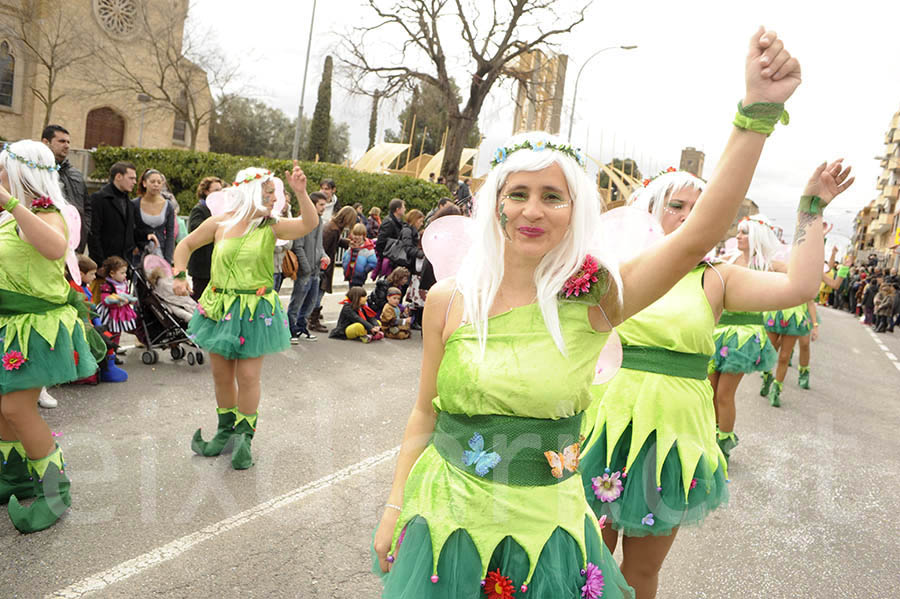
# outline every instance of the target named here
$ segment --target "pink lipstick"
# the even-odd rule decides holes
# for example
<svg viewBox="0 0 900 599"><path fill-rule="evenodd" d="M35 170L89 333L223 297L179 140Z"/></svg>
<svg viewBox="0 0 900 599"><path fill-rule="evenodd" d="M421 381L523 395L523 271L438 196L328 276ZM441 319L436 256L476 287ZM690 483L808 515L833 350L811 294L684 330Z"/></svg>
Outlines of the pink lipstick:
<svg viewBox="0 0 900 599"><path fill-rule="evenodd" d="M540 236L544 234L545 230L541 228L537 227L518 227L518 232L527 237L535 238Z"/></svg>

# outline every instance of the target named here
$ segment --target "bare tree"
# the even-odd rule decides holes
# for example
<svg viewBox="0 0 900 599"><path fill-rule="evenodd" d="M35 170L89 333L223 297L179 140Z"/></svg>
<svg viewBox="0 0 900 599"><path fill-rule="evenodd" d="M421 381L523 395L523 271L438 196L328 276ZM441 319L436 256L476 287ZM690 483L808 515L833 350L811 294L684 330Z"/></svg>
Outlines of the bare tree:
<svg viewBox="0 0 900 599"><path fill-rule="evenodd" d="M561 2L548 0L366 0L379 19L375 24L355 30L346 43L349 56L344 60L362 72L377 75L389 83L401 78L415 79L431 84L443 92L450 122L441 172L452 187L456 185L464 142L491 89L499 79L510 74L514 62L528 52L548 47L559 35L570 32L584 20L584 14L592 0L579 0L580 6L567 17L558 13ZM468 51L466 67L472 75L468 98L461 107L457 102L451 84L450 66L444 46L443 34L461 37ZM371 36L385 36L381 39L402 40L395 64L377 63L371 59ZM427 67L414 66L428 62Z"/></svg>
<svg viewBox="0 0 900 599"><path fill-rule="evenodd" d="M395 98L405 91L411 90L415 79L408 77L396 77L385 80L371 77L366 71L356 68L354 64L343 61L343 67L340 73L344 76L338 79L338 85L353 95L366 97L371 99L371 105L368 134L369 138L367 150L374 147L377 134L377 121L380 107L382 101Z"/></svg>
<svg viewBox="0 0 900 599"><path fill-rule="evenodd" d="M148 108L175 113L176 123L182 122L190 135L190 148L195 150L200 129L209 122L214 115L219 101L228 97L225 92L237 78L237 66L227 61L217 45L211 30L191 26L185 34L188 3L184 0L141 0L137 28L129 44L116 43L110 39L100 41L96 50L110 76L108 82L99 83L104 93L128 92L148 98ZM133 54L138 51L147 52L148 62L136 61Z"/></svg>
<svg viewBox="0 0 900 599"><path fill-rule="evenodd" d="M91 57L92 53L87 35L65 10L63 0L21 0L15 4L7 6L9 20L0 25L0 32L14 40L36 64L38 71L29 85L31 91L44 108L43 128L50 124L53 108L57 102L71 93L58 93L57 80L63 72Z"/></svg>

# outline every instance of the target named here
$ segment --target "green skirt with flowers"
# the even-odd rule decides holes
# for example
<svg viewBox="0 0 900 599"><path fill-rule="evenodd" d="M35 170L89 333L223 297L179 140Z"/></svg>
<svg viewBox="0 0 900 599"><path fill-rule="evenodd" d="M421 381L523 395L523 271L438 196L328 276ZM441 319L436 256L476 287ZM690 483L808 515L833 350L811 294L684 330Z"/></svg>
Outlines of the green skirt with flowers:
<svg viewBox="0 0 900 599"><path fill-rule="evenodd" d="M220 355L227 359L247 359L284 351L290 347L290 337L287 319L279 300L275 298L274 303L264 298L255 303L251 310L239 301L234 301L218 320L211 318L199 307L188 325L188 336L208 352Z"/></svg>
<svg viewBox="0 0 900 599"><path fill-rule="evenodd" d="M812 329L812 323L809 311L806 303L802 305L787 309L773 312L765 312L764 317L765 330L780 335L803 337L810 334Z"/></svg>
<svg viewBox="0 0 900 599"><path fill-rule="evenodd" d="M715 329L714 336L716 350L711 359L709 370L727 373L746 373L771 370L777 361L777 352L769 340L764 328L760 325L731 325L719 326Z"/></svg>
<svg viewBox="0 0 900 599"><path fill-rule="evenodd" d="M713 471L706 459L701 458L695 468L689 490L686 497L681 462L678 455L678 441L669 449L663 464L659 485L656 476L656 433L651 433L640 450L630 469L625 471L626 463L632 439L632 427L630 423L616 444L607 463L606 427L601 431L599 438L581 458L579 465L586 498L595 515L599 518L607 517L606 524L633 537L670 535L676 527L700 524L710 512L728 503L727 479L721 465Z"/></svg>
<svg viewBox="0 0 900 599"><path fill-rule="evenodd" d="M0 395L18 391L57 385L89 377L97 371L98 365L92 354L91 348L86 339L82 321L74 321L70 332L67 326L59 323L54 344L50 344L34 328L28 327L28 332L23 335L21 330L0 318L0 348L3 348L0 360ZM40 320L54 318L49 314L32 316ZM21 345L22 339L27 339L27 352ZM7 346L6 340L11 334L13 337Z"/></svg>

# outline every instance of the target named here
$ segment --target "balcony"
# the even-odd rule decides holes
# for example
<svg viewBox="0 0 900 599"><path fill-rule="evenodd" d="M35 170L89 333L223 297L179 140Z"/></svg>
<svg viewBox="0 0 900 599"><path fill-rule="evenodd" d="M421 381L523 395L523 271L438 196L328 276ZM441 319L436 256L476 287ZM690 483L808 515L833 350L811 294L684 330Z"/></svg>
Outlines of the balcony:
<svg viewBox="0 0 900 599"><path fill-rule="evenodd" d="M893 214L883 213L878 216L878 218L872 222L868 228L867 233L878 235L887 232L890 228L893 221Z"/></svg>
<svg viewBox="0 0 900 599"><path fill-rule="evenodd" d="M900 169L900 158L896 157L891 157L888 162L888 164L887 168L890 170L896 170Z"/></svg>

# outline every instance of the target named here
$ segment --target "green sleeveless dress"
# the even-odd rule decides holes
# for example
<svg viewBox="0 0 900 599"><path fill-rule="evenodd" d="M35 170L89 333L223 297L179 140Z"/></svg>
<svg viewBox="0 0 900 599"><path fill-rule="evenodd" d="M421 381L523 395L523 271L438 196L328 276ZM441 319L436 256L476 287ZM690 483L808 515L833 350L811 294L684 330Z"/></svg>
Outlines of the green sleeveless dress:
<svg viewBox="0 0 900 599"><path fill-rule="evenodd" d="M189 323L188 334L201 348L229 359L246 359L286 350L290 345L288 323L277 293L273 288L275 235L271 227L271 220L266 220L253 230L240 237L223 239L215 243L211 260L210 282L200 298L197 310Z"/></svg>
<svg viewBox="0 0 900 599"><path fill-rule="evenodd" d="M669 535L674 527L701 522L708 513L727 501L727 465L717 443L712 389L705 372L714 347L712 333L716 323L703 288L704 264L690 272L664 296L616 328L623 345L623 367L610 382L592 387L594 401L586 414L585 431L590 431L581 465L583 490L596 516L609 518L612 526L630 536Z"/></svg>
<svg viewBox="0 0 900 599"><path fill-rule="evenodd" d="M434 435L409 474L390 554L396 558L390 573L382 574L375 559L374 571L384 578L384 598L478 599L499 582L528 598L551 599L582 597L582 587L588 586L589 597L602 597L610 599L633 595L602 541L598 524L586 503L574 462L564 462L555 476L545 452L561 453L579 441L582 415L591 402L590 386L596 361L608 335L593 331L585 303L559 302L559 315L568 355L561 355L547 331L538 304L524 306L490 318L485 355L481 354L473 326L464 323L448 338L437 378L437 395L432 404L438 415Z"/></svg>
<svg viewBox="0 0 900 599"><path fill-rule="evenodd" d="M767 312L764 314L765 322L765 330L781 335L785 335L801 337L809 335L812 329L812 321L808 307L805 303L798 306L782 310Z"/></svg>
<svg viewBox="0 0 900 599"><path fill-rule="evenodd" d="M85 305L83 296L70 287L65 278L65 257L51 261L42 256L33 246L23 241L19 236L15 219L9 219L0 226L0 351L0 395L15 391L38 388L65 383L91 376L98 367L85 336L85 325L78 311Z"/></svg>

